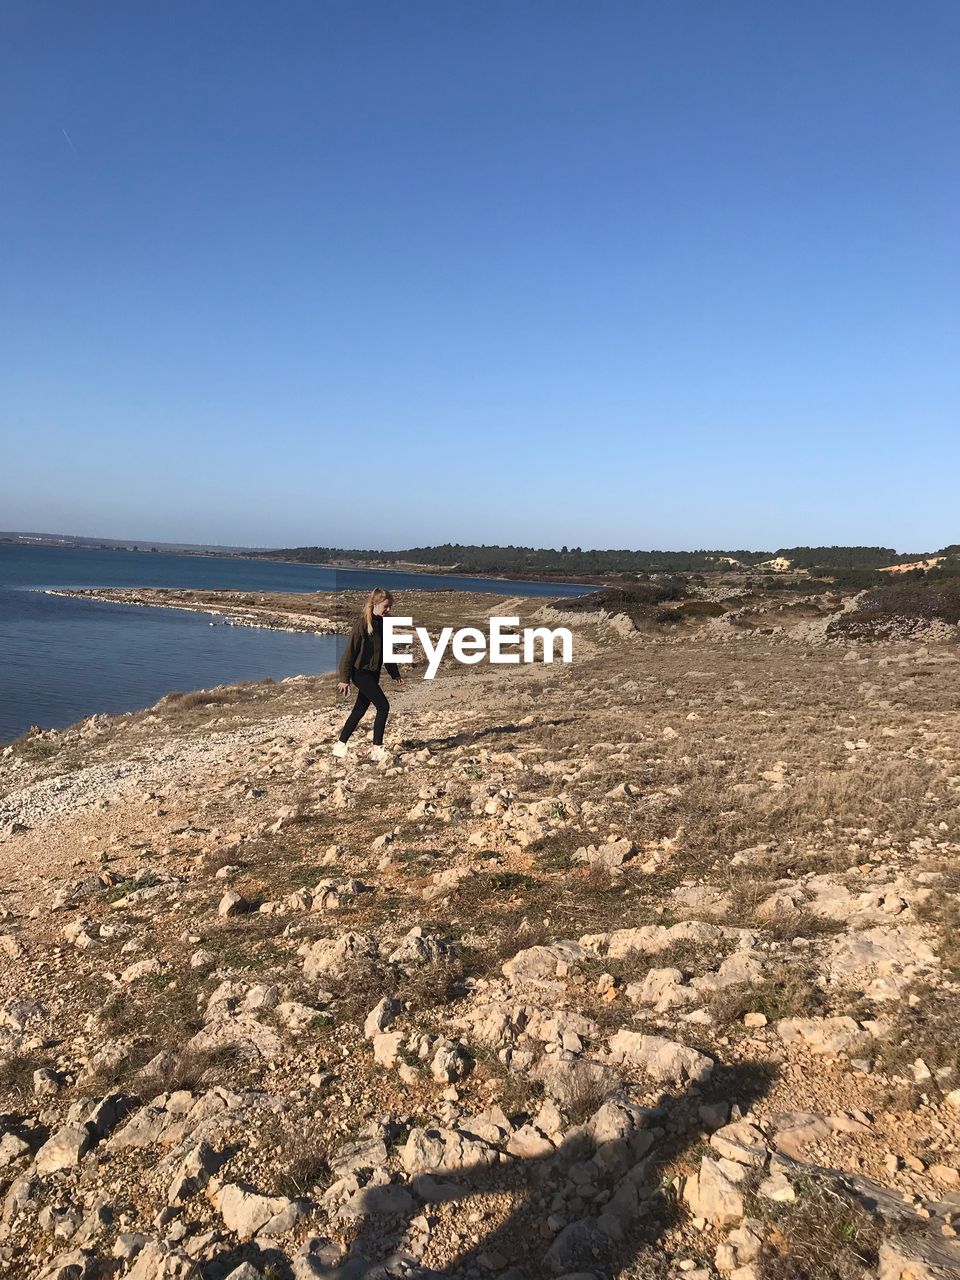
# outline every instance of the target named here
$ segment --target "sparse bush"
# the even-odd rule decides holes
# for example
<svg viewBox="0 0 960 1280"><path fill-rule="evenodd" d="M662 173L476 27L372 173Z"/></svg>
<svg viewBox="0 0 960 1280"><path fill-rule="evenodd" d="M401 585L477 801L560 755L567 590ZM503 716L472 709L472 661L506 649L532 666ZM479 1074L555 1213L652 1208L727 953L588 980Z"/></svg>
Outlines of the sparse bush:
<svg viewBox="0 0 960 1280"><path fill-rule="evenodd" d="M656 622L660 624L670 624L682 622L684 618L684 613L680 607L661 607L656 611L655 618Z"/></svg>
<svg viewBox="0 0 960 1280"><path fill-rule="evenodd" d="M834 920L803 909L778 911L765 920L755 920L756 927L762 929L768 939L790 942L795 938L807 938L835 934L844 930L846 926L846 920Z"/></svg>
<svg viewBox="0 0 960 1280"><path fill-rule="evenodd" d="M733 950L734 945L731 940L720 938L708 944L696 942L690 939L679 939L671 943L666 947L648 956L643 956L643 967L670 968L677 968L685 975L697 975L715 966Z"/></svg>
<svg viewBox="0 0 960 1280"><path fill-rule="evenodd" d="M165 701L181 710L187 710L203 706L223 704L229 700L223 691L203 690L197 690L190 692L184 692L174 691L167 695Z"/></svg>
<svg viewBox="0 0 960 1280"><path fill-rule="evenodd" d="M927 579L934 582L944 579L955 579L960 577L960 556L955 555L949 556L938 565L927 572Z"/></svg>
<svg viewBox="0 0 960 1280"><path fill-rule="evenodd" d="M684 601L679 607L677 611L685 618L719 617L728 611L728 606L720 602L700 599Z"/></svg>
<svg viewBox="0 0 960 1280"><path fill-rule="evenodd" d="M548 871L563 871L568 870L575 865L574 856L576 850L584 846L584 836L582 832L568 830L549 834L538 839L528 847L528 852L535 856L538 864Z"/></svg>
<svg viewBox="0 0 960 1280"><path fill-rule="evenodd" d="M26 1098L32 1094L33 1076L34 1072L43 1066L42 1060L35 1054L27 1052L18 1052L0 1062L0 1094L9 1092L20 1098Z"/></svg>
<svg viewBox="0 0 960 1280"><path fill-rule="evenodd" d="M686 593L685 583L680 578L666 578L651 582L639 582L604 588L579 597L573 597L551 602L551 607L564 611L588 612L626 613L633 617L638 611L648 612L651 606L682 599Z"/></svg>
<svg viewBox="0 0 960 1280"><path fill-rule="evenodd" d="M932 621L937 620L952 624L960 623L960 580L945 578L934 582L918 581L896 582L887 584L867 592L859 602L856 612Z"/></svg>
<svg viewBox="0 0 960 1280"><path fill-rule="evenodd" d="M458 957L440 958L433 963L416 966L406 972L398 984L398 994L409 1004L412 1012L429 1012L443 1007L463 994L464 971L462 962Z"/></svg>
<svg viewBox="0 0 960 1280"><path fill-rule="evenodd" d="M960 1022L960 992L945 986L932 986L917 982L909 992L914 1002L900 1000L893 1025L883 1039L874 1042L872 1054L885 1071L906 1073L917 1059L921 1059L932 1073L944 1068L953 1073L949 1087L954 1087L960 1067L960 1043L955 1030Z"/></svg>
<svg viewBox="0 0 960 1280"><path fill-rule="evenodd" d="M758 1199L751 1209L754 1215L766 1220L770 1228L760 1263L760 1280L863 1280L865 1268L875 1268L882 1235L881 1221L842 1192L801 1177L794 1182L798 1199L788 1204Z"/></svg>
<svg viewBox="0 0 960 1280"><path fill-rule="evenodd" d="M496 891L509 890L517 890L531 886L536 883L532 877L518 872L504 871L492 873L489 878L490 888Z"/></svg>
<svg viewBox="0 0 960 1280"><path fill-rule="evenodd" d="M538 945L543 945L553 940L555 933L544 926L541 920L530 920L525 916L514 916L491 922L490 930L482 947L475 945L465 945L462 950L462 959L465 975L479 977L493 976L499 974L502 964L522 950Z"/></svg>
<svg viewBox="0 0 960 1280"><path fill-rule="evenodd" d="M287 1129L279 1119L267 1125L261 1136L276 1152L280 1167L273 1184L274 1193L293 1199L309 1198L315 1186L326 1181L330 1174L331 1143L328 1134Z"/></svg>
<svg viewBox="0 0 960 1280"><path fill-rule="evenodd" d="M607 1077L603 1074L584 1071L573 1071L566 1083L562 1109L571 1125L582 1124L600 1108L610 1095L612 1087Z"/></svg>
<svg viewBox="0 0 960 1280"><path fill-rule="evenodd" d="M334 996L332 1009L337 1022L360 1024L373 1007L384 997L394 998L408 1006L411 1013L425 1013L442 1009L462 994L465 975L464 962L460 955L450 955L425 964L415 965L401 971L391 966L370 965L365 969L352 971L349 980L327 978L324 983Z"/></svg>
<svg viewBox="0 0 960 1280"><path fill-rule="evenodd" d="M825 1012L826 1000L823 992L814 985L812 974L784 962L765 973L761 981L755 984L740 984L722 988L710 996L707 1006L714 1018L722 1024L740 1022L746 1013L755 1012L764 1014L769 1022L775 1022L783 1018L811 1016Z"/></svg>

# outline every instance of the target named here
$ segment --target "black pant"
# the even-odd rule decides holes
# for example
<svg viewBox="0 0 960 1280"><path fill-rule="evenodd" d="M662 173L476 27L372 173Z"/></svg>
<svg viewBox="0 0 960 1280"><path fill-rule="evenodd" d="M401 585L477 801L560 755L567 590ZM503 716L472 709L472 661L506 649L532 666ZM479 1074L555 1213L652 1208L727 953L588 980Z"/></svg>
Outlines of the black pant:
<svg viewBox="0 0 960 1280"><path fill-rule="evenodd" d="M380 686L378 673L354 668L351 672L351 680L358 690L356 701L340 733L340 741L347 742L370 705L374 705L376 714L374 723L373 740L375 745L382 745L385 727L389 711L389 703Z"/></svg>

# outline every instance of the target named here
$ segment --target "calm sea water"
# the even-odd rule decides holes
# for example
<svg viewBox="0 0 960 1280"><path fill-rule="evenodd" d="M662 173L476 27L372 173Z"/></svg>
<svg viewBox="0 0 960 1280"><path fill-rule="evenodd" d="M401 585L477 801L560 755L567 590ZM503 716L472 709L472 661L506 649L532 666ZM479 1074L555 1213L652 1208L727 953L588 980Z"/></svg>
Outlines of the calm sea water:
<svg viewBox="0 0 960 1280"><path fill-rule="evenodd" d="M33 724L59 728L98 712L116 713L149 705L171 690L191 690L226 683L332 670L336 661L336 638L210 624L209 616L167 609L153 609L44 595L44 587L183 587L251 591L308 591L371 587L379 583L392 588L443 588L552 596L575 595L594 589L586 586L511 582L495 579L331 569L315 566L242 559L0 545L0 741L10 740Z"/></svg>

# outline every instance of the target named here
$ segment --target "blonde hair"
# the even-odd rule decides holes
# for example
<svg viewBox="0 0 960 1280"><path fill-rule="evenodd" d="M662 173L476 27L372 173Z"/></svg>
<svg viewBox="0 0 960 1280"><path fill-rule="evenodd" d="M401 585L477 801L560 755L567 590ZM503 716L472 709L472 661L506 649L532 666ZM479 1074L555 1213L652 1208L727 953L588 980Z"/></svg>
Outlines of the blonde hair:
<svg viewBox="0 0 960 1280"><path fill-rule="evenodd" d="M384 601L392 605L393 599L392 593L388 590L377 586L371 592L363 608L363 617L367 634L373 634L373 610L376 605Z"/></svg>

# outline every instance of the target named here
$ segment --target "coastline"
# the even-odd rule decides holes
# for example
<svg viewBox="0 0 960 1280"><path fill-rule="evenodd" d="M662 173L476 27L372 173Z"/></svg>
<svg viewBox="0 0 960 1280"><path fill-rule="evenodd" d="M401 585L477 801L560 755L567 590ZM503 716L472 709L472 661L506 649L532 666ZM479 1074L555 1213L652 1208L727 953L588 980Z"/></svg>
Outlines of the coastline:
<svg viewBox="0 0 960 1280"><path fill-rule="evenodd" d="M236 595L265 594L269 593L198 592L194 589L156 588L36 588L44 594L60 597L94 599L101 602L137 607L174 609L183 612L203 613L220 619L222 625L239 626L296 633L307 633L324 636L337 634L340 629L335 620L318 615L280 611L275 607L268 609L261 605L245 604L230 598ZM190 600L185 597L199 594L220 596L223 600Z"/></svg>
<svg viewBox="0 0 960 1280"><path fill-rule="evenodd" d="M216 591L193 588L37 587L29 589L41 595L147 609L160 609L209 617L211 625L312 636L328 640L347 631L365 593L360 589L306 593ZM475 618L479 624L509 600L512 607L538 609L547 601L535 596L509 597L492 592L459 591L439 592L424 587L404 589L403 597L420 622L426 620L438 628L454 619ZM58 741L84 721L68 722L53 720L53 727L18 728L0 738L0 751L27 735L38 743ZM145 704L130 701L128 710L106 709L94 703L84 719L106 720L141 715ZM211 689L233 688L231 680L200 683L187 680L172 687L185 690L189 698ZM335 653L321 671L315 666L304 667L315 677L328 677L337 670Z"/></svg>

